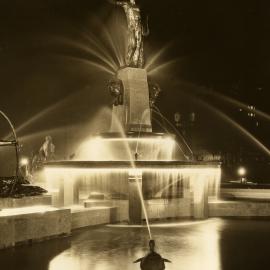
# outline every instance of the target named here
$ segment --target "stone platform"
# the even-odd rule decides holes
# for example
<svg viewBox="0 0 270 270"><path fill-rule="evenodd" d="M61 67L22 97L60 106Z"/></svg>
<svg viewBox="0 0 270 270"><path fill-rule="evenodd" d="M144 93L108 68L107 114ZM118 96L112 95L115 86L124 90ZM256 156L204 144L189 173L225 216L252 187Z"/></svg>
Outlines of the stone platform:
<svg viewBox="0 0 270 270"><path fill-rule="evenodd" d="M244 200L264 201L270 201L270 189L260 189L256 188L251 189L243 188L223 188L220 190L220 194L221 198L225 198L233 200L235 199Z"/></svg>
<svg viewBox="0 0 270 270"><path fill-rule="evenodd" d="M187 198L180 198L178 199L161 199L147 200L145 203L146 209L150 220L154 220L172 218L192 218L193 214L193 211L192 200Z"/></svg>
<svg viewBox="0 0 270 270"><path fill-rule="evenodd" d="M51 205L52 203L52 199L51 195L41 195L39 196L32 196L20 198L0 198L0 209L7 208L13 208L26 207L40 205Z"/></svg>
<svg viewBox="0 0 270 270"><path fill-rule="evenodd" d="M269 217L270 219L270 202L263 202L241 201L217 201L215 202L210 202L209 205L209 217L240 217L238 218L245 217L249 217L253 218L260 217Z"/></svg>
<svg viewBox="0 0 270 270"><path fill-rule="evenodd" d="M5 209L0 212L0 249L14 246L18 244L44 240L54 237L70 234L71 230L71 215L69 209L58 209L53 207L47 206L35 206L33 207L25 207L9 209Z"/></svg>
<svg viewBox="0 0 270 270"><path fill-rule="evenodd" d="M71 213L71 228L72 230L86 227L100 225L105 224L109 224L118 222L121 221L117 219L117 208L115 207L101 206L100 207L82 208L73 209Z"/></svg>

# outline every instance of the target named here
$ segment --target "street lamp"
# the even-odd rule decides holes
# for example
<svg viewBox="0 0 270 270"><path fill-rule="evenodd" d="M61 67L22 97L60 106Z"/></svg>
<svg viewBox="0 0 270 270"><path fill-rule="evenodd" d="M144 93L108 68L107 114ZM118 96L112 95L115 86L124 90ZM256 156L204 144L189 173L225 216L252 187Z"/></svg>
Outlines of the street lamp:
<svg viewBox="0 0 270 270"><path fill-rule="evenodd" d="M23 166L25 166L29 164L29 160L27 158L23 158L20 160L20 164Z"/></svg>
<svg viewBox="0 0 270 270"><path fill-rule="evenodd" d="M240 177L240 179L241 183L245 183L246 181L246 176L245 178L246 174L246 169L243 167L239 167L237 171L237 172Z"/></svg>

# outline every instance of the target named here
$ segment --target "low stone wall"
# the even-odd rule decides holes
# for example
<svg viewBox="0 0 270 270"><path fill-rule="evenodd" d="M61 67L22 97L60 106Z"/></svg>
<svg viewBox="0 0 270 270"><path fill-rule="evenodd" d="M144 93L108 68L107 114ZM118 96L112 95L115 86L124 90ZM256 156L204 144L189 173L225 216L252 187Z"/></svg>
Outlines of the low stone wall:
<svg viewBox="0 0 270 270"><path fill-rule="evenodd" d="M145 201L146 210L148 214L149 219L159 219L172 218L187 217L191 217L193 212L192 207L191 199L187 198L180 198L178 199L157 199L149 200Z"/></svg>
<svg viewBox="0 0 270 270"><path fill-rule="evenodd" d="M42 195L40 196L32 196L20 198L0 198L0 209L9 208L15 208L32 206L41 205L51 205L52 203L52 199L50 195Z"/></svg>
<svg viewBox="0 0 270 270"><path fill-rule="evenodd" d="M74 208L56 208L48 206L39 206L20 208L7 209L0 211L0 249L13 246L19 243L26 243L30 241L39 241L58 236L71 234L71 230L92 226L111 223L115 223L128 220L128 200L112 200L110 206L91 206L89 209L82 206L77 206ZM208 209L209 217L270 217L270 202L227 201L217 201L208 203ZM191 218L193 215L193 205L190 198L177 199L158 199L145 201L146 208L150 219L160 219L186 217Z"/></svg>
<svg viewBox="0 0 270 270"><path fill-rule="evenodd" d="M193 214L193 204L191 198L180 198L178 199L158 199L146 200L145 204L149 219L164 219L168 218L191 217ZM116 222L129 221L129 204L128 200L87 200L84 202L84 206L89 209L94 209L97 207L112 207L116 208L115 217ZM142 212L142 219L144 219L144 215ZM86 220L86 224L88 223ZM80 218L84 219L83 217Z"/></svg>
<svg viewBox="0 0 270 270"><path fill-rule="evenodd" d="M112 200L112 206L117 208L116 215L116 219L120 222L124 221L128 221L129 217L129 204L128 200Z"/></svg>
<svg viewBox="0 0 270 270"><path fill-rule="evenodd" d="M97 200L91 199L93 200L85 200L83 203L83 204L85 208L106 207L115 207L116 209L116 220L119 222L124 221L128 221L129 217L129 204L128 200Z"/></svg>
<svg viewBox="0 0 270 270"><path fill-rule="evenodd" d="M120 222L117 218L117 208L115 207L95 207L91 208L84 208L77 210L72 210L71 219L71 229L77 229L85 227L99 225L113 223Z"/></svg>
<svg viewBox="0 0 270 270"><path fill-rule="evenodd" d="M24 212L19 212L6 210L4 211L0 211L0 249L14 246L15 244L32 241L39 241L57 236L70 234L71 230L71 215L69 209L58 209L51 207L49 207L40 211L31 209L28 209Z"/></svg>
<svg viewBox="0 0 270 270"><path fill-rule="evenodd" d="M269 200L270 202L270 189L236 189L226 188L222 188L220 191L220 193L221 197L225 198L229 198L234 199L232 198L239 199L245 199L264 200Z"/></svg>
<svg viewBox="0 0 270 270"><path fill-rule="evenodd" d="M270 202L258 202L238 201L220 201L216 202L210 202L209 205L209 217L270 217Z"/></svg>

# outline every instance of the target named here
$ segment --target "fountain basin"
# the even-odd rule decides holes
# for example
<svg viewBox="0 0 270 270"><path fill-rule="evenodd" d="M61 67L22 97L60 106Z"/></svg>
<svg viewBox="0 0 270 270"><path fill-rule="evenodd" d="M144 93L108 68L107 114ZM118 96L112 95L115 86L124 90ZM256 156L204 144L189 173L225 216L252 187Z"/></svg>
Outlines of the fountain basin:
<svg viewBox="0 0 270 270"><path fill-rule="evenodd" d="M111 132L107 133L102 133L97 136L91 136L80 145L74 154L74 160L81 161L106 161L110 160L117 161L130 161L131 159L144 160L154 160L168 161L185 159L183 155L182 151L175 141L175 136L171 134L139 132L130 132L124 135L116 132ZM135 158L135 153L137 154L137 158Z"/></svg>
<svg viewBox="0 0 270 270"><path fill-rule="evenodd" d="M74 161L72 160L68 161L64 160L60 161L56 161L48 162L44 164L45 169L54 169L58 170L63 169L86 169L93 170L98 169L107 170L105 169L112 170L117 170L121 169L126 170L132 170L131 161ZM153 169L154 170L159 169L157 170L176 169L176 170L183 169L190 169L194 170L199 169L209 170L214 169L220 169L220 162L214 162L180 161L156 161L142 160L134 161L136 169L149 170Z"/></svg>
<svg viewBox="0 0 270 270"><path fill-rule="evenodd" d="M124 207L121 212L127 212L128 216L121 218L138 223L145 217L141 208L141 204L138 187L143 196L146 208L151 219L174 217L193 217L199 219L203 219L208 217L208 197L216 197L219 190L220 176L221 172L220 163L177 161L134 161L133 168L129 161L58 161L56 162L49 162L44 165L44 170L47 183L47 189L52 192L53 201L55 206L66 206L82 203L88 199L89 195L93 192L98 192L103 194L106 201L111 200L111 205L118 201L122 202L119 207ZM102 205L102 202L97 202L97 205Z"/></svg>

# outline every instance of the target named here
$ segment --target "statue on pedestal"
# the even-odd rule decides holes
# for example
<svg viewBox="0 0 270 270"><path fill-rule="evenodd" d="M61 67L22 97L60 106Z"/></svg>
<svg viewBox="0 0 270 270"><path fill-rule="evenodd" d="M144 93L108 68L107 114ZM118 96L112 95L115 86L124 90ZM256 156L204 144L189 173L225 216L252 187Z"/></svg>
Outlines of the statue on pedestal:
<svg viewBox="0 0 270 270"><path fill-rule="evenodd" d="M126 15L127 21L128 31L128 35L127 39L128 43L126 57L126 65L130 67L140 68L144 68L144 59L143 40L143 36L147 36L149 34L148 23L146 23L146 27L143 26L141 16L140 8L136 4L135 0L124 1L108 0L110 3L121 6L124 10Z"/></svg>

